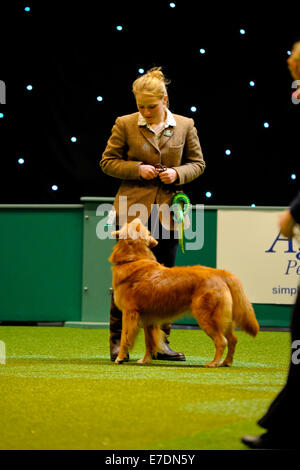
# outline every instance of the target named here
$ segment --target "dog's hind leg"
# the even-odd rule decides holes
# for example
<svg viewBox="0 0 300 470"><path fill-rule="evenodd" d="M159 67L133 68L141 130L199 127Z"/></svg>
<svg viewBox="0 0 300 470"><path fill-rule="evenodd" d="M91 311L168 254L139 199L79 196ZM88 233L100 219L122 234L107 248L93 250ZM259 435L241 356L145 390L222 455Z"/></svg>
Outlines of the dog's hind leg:
<svg viewBox="0 0 300 470"><path fill-rule="evenodd" d="M221 332L216 329L208 328L204 330L212 339L216 348L215 355L212 361L206 364L205 363L205 367L211 367L211 368L220 366L221 365L221 361L225 348L227 344L227 340Z"/></svg>
<svg viewBox="0 0 300 470"><path fill-rule="evenodd" d="M122 329L120 346L120 350L118 355L115 361L118 364L123 362L127 355L129 349L132 349L136 337L139 331L139 311L132 309L134 310L123 310L122 315Z"/></svg>
<svg viewBox="0 0 300 470"><path fill-rule="evenodd" d="M231 323L226 333L225 332L225 336L228 342L228 351L226 356L224 360L220 365L221 366L231 366L233 362L233 358L235 350L236 345L238 341L237 337L236 336L233 331L233 324Z"/></svg>
<svg viewBox="0 0 300 470"><path fill-rule="evenodd" d="M213 341L216 349L214 359L205 365L205 367L218 367L221 363L223 353L227 344L227 340L222 331L222 326L218 320L222 315L223 304L221 295L213 289L195 299L192 306L192 314L200 326Z"/></svg>

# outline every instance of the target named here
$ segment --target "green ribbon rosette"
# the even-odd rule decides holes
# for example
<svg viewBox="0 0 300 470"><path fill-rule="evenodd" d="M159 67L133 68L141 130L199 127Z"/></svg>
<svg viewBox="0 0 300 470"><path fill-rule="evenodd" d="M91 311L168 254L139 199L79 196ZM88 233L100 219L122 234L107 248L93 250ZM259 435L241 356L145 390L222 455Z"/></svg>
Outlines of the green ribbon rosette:
<svg viewBox="0 0 300 470"><path fill-rule="evenodd" d="M184 216L189 212L190 206L190 201L187 195L183 192L177 192L173 197L171 201L171 206L174 212L173 217L174 222L177 223L177 227L179 232L179 243L183 254L184 252L183 240L184 234Z"/></svg>

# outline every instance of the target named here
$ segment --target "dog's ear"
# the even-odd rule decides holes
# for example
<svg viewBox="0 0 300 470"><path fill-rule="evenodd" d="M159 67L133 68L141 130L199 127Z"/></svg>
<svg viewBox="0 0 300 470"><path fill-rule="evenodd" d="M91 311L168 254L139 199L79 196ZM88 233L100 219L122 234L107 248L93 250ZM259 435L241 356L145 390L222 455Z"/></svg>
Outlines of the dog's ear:
<svg viewBox="0 0 300 470"><path fill-rule="evenodd" d="M143 235L143 225L140 219L137 218L135 219L127 225L127 233L128 238L133 239L131 240L136 240L140 238L144 238Z"/></svg>
<svg viewBox="0 0 300 470"><path fill-rule="evenodd" d="M158 241L156 240L150 235L148 239L148 243L149 241L148 245L150 248L154 247L158 245Z"/></svg>

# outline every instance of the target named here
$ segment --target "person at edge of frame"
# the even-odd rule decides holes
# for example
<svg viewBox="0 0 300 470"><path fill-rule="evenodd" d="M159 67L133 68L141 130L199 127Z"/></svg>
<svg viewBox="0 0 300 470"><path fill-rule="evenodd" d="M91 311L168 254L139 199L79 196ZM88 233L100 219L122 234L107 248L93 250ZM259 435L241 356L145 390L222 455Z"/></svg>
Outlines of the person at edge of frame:
<svg viewBox="0 0 300 470"><path fill-rule="evenodd" d="M169 210L172 198L176 192L184 185L198 178L203 172L206 166L204 161L201 147L193 119L171 113L168 106L167 81L160 67L155 67L134 81L132 89L135 97L138 112L118 117L115 123L100 162L100 167L105 174L122 180L114 202L117 229L122 221L129 222L137 216L128 216L131 207L139 202L147 208L146 221L141 212L139 216L146 225L151 217L151 227L155 227L154 218L158 225L153 236L160 241L153 251L158 261L168 267L174 267L178 245L178 238L174 233L174 224ZM112 294L110 313L110 351L111 361L115 360L119 352L122 327L122 314L116 306ZM157 355L155 359L166 360L185 361L185 354L171 350L169 343L169 338L171 330L171 324L167 324L160 327L165 332L166 349ZM122 207L119 203L121 196L127 196L127 214L122 213ZM161 212L159 207L167 207L168 211L167 217ZM152 207L157 210L151 212Z"/></svg>
<svg viewBox="0 0 300 470"><path fill-rule="evenodd" d="M300 362L297 356L297 350L293 351L295 344L300 345L300 286L298 286L296 301L293 307L290 326L291 340L291 355L289 368L286 383L282 389L270 405L267 411L258 421L258 425L268 431L260 435L244 435L241 440L244 444L253 449L284 449L299 450L299 430L300 418L299 395L300 373ZM300 191L291 204L289 209L283 212L279 219L279 225L281 233L288 238L294 237L294 229L296 224L300 224ZM298 96L300 100L300 41L297 41L293 46L291 55L288 59L288 66L294 80L299 80L298 89L293 94ZM300 113L300 101L298 103L298 113Z"/></svg>

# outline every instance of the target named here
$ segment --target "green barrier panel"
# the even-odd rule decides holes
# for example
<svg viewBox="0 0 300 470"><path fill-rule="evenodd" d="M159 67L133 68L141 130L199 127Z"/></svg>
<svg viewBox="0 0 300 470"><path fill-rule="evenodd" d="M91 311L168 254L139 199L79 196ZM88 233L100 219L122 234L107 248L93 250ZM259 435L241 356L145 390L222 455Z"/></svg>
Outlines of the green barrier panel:
<svg viewBox="0 0 300 470"><path fill-rule="evenodd" d="M113 202L113 198L82 198L83 205L0 205L0 321L30 321L49 322L63 321L68 326L77 326L100 327L107 326L109 321L110 291L112 280L111 267L108 260L114 244L114 240L98 238L96 230L104 216L96 213L100 204ZM216 268L217 224L217 210L225 207L206 206L204 213L204 246L199 250L182 253L179 248L176 265L189 265L200 264ZM291 305L253 304L260 326L288 327L290 323ZM195 320L190 315L176 321L177 324L196 325Z"/></svg>
<svg viewBox="0 0 300 470"><path fill-rule="evenodd" d="M96 215L97 208L99 204L91 203L86 202L84 206L84 245L83 268L83 287L82 310L82 321L91 323L96 322L102 322L106 323L109 321L110 299L110 290L112 283L112 277L111 266L108 260L113 248L115 241L108 238L102 240L97 237L96 231L98 223L104 218ZM106 200L111 202L114 200L109 198Z"/></svg>
<svg viewBox="0 0 300 470"><path fill-rule="evenodd" d="M0 205L0 321L51 321L81 320L82 254L82 223L83 205L66 206L62 205Z"/></svg>

